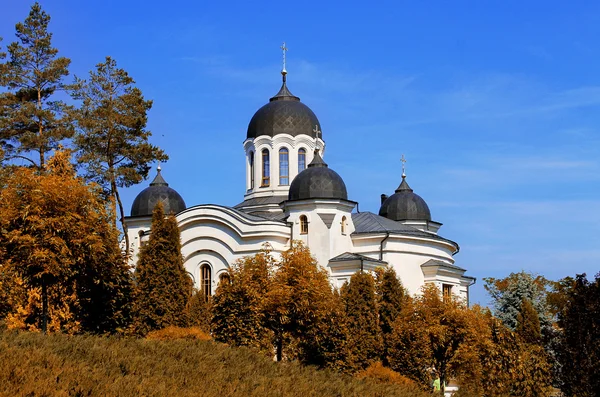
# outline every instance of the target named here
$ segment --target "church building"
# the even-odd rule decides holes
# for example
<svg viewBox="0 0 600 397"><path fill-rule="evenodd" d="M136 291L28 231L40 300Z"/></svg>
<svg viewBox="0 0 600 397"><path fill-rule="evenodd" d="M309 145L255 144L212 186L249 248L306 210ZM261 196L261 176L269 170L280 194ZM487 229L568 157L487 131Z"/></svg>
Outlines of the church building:
<svg viewBox="0 0 600 397"><path fill-rule="evenodd" d="M455 264L454 256L459 250L458 244L437 234L442 224L433 220L428 205L408 184L404 170L398 187L391 196L382 194L379 213L359 212L357 202L351 200L342 177L324 161L325 142L322 135L320 122L312 110L291 93L286 84L287 74L284 63L282 89L251 117L243 145L246 158L245 194L240 203L232 207L204 204L187 206L184 200L162 177L160 167L154 180L135 199L126 222L134 265L141 245L149 237L153 207L161 201L166 213L174 213L180 229L184 266L194 280L195 286L207 295L213 294L230 266L242 257L258 253L267 242L276 256L289 249L292 240L300 240L307 246L320 265L327 269L333 286L340 287L357 271L372 271L378 267L392 266L409 292L415 295L425 283L435 283L446 297L452 294L468 300L468 292L475 279L465 275L466 270Z"/></svg>

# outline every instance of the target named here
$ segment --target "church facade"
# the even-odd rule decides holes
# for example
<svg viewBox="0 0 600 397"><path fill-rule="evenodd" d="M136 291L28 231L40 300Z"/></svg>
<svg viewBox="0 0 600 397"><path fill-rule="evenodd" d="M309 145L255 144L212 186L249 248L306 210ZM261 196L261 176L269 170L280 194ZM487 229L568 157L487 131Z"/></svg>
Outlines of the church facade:
<svg viewBox="0 0 600 397"><path fill-rule="evenodd" d="M159 168L155 179L135 199L126 221L134 265L142 243L149 237L153 207L161 200L166 212L175 214L180 229L184 266L192 277L197 288L207 295L213 294L231 265L245 256L257 254L267 242L276 256L287 250L293 240L300 240L307 245L320 265L327 269L333 286L339 287L358 271L372 271L379 266L392 266L410 293L416 294L425 283L434 283L446 295L456 295L468 300L468 292L475 279L464 274L466 270L455 264L454 256L459 250L458 244L439 235L441 224L432 220L429 208L425 201L410 188L403 171L401 183L391 196L381 195L381 207L378 214L358 211L357 203L349 199L344 181L324 160L325 143L322 136L320 123L313 111L288 90L285 67L282 72L283 83L278 93L251 118L243 145L246 157L245 195L240 203L232 207L200 204L188 207L182 197L164 181Z"/></svg>

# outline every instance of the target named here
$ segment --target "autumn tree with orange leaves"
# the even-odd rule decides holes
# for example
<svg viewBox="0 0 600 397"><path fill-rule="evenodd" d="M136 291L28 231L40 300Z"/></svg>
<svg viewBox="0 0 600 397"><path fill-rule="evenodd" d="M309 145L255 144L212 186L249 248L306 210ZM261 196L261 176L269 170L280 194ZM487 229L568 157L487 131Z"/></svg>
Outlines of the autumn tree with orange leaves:
<svg viewBox="0 0 600 397"><path fill-rule="evenodd" d="M86 331L99 333L112 332L126 326L128 321L131 283L130 272L123 259L118 244L118 231L111 222L111 216L96 186L87 184L75 174L68 151L57 151L47 163L43 172L30 168L18 167L5 177L0 196L0 291L10 289L8 301L1 310L8 327L13 328L74 333Z"/></svg>

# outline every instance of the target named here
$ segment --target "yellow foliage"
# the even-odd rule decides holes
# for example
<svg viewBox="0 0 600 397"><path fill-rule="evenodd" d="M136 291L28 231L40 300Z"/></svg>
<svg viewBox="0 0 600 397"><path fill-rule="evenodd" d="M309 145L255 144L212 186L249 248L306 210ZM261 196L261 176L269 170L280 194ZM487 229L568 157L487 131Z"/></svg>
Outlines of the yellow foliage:
<svg viewBox="0 0 600 397"><path fill-rule="evenodd" d="M209 340L212 338L208 334L201 330L200 327L190 327L186 328L173 326L169 326L162 329L149 332L146 336L146 339L155 340L172 340L181 339L204 340Z"/></svg>
<svg viewBox="0 0 600 397"><path fill-rule="evenodd" d="M381 362L375 362L367 368L356 373L355 377L362 379L368 378L376 381L382 383L389 383L401 385L406 386L412 386L417 384L414 381L387 367L384 367Z"/></svg>
<svg viewBox="0 0 600 397"><path fill-rule="evenodd" d="M4 319L8 328L15 329L39 330L43 327L42 296L47 300L47 332L77 333L87 330L101 331L112 328L107 319L114 313L120 314L120 300L125 300L116 287L121 287L121 274L124 280L129 274L121 257L118 245L118 231L111 223L111 218L97 186L88 184L76 176L74 168L69 161L71 154L67 151L56 151L43 171L18 166L8 175L0 192L0 301L0 319Z"/></svg>

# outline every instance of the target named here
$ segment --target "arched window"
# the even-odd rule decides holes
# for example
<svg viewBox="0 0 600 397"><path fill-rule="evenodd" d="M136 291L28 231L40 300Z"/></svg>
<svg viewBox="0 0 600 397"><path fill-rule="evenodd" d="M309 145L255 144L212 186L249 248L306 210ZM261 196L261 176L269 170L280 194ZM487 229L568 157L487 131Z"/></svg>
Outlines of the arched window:
<svg viewBox="0 0 600 397"><path fill-rule="evenodd" d="M305 215L301 215L299 219L300 221L300 234L307 234L308 232L308 220L306 216Z"/></svg>
<svg viewBox="0 0 600 397"><path fill-rule="evenodd" d="M254 152L250 152L250 156L249 160L250 164L250 189L254 189L254 177L255 179L254 170Z"/></svg>
<svg viewBox="0 0 600 397"><path fill-rule="evenodd" d="M346 216L344 216L342 217L341 226L341 232L344 236L346 234L347 226L347 220Z"/></svg>
<svg viewBox="0 0 600 397"><path fill-rule="evenodd" d="M306 151L304 148L300 148L298 151L298 172L299 172L303 171L306 167Z"/></svg>
<svg viewBox="0 0 600 397"><path fill-rule="evenodd" d="M205 263L201 266L200 271L200 276L201 274L200 281L201 281L200 286L200 290L204 297L207 298L211 295L211 279L212 281L211 273L211 269L209 265Z"/></svg>
<svg viewBox="0 0 600 397"><path fill-rule="evenodd" d="M262 152L262 181L261 186L269 186L270 184L270 167L269 152L266 148Z"/></svg>
<svg viewBox="0 0 600 397"><path fill-rule="evenodd" d="M279 152L279 185L289 185L289 152L287 148L281 148Z"/></svg>

